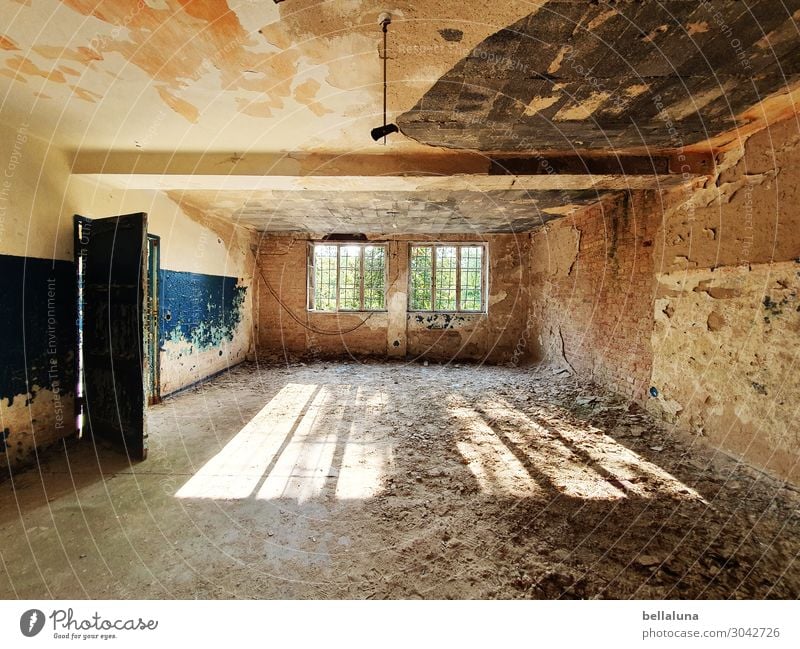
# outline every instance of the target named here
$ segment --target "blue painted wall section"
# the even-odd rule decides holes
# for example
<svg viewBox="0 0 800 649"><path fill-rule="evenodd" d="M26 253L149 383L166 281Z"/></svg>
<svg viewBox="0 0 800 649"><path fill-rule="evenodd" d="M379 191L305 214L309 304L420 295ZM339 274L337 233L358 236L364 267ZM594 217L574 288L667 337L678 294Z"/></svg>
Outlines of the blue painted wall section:
<svg viewBox="0 0 800 649"><path fill-rule="evenodd" d="M159 273L160 284L160 333L162 346L167 341L185 341L191 343L196 351L203 351L220 346L233 340L237 327L241 321L247 287L240 286L238 278L161 269Z"/></svg>
<svg viewBox="0 0 800 649"><path fill-rule="evenodd" d="M37 396L36 388L52 390L56 395L72 395L74 391L75 325L75 275L73 262L6 255L0 255L0 277L4 283L0 303L0 396L7 408L15 404L15 399L23 395L28 406ZM20 432L7 429L0 431L0 454L6 451L6 442L11 433ZM56 412L56 419L70 425L73 413ZM53 409L59 409L59 403L54 399Z"/></svg>

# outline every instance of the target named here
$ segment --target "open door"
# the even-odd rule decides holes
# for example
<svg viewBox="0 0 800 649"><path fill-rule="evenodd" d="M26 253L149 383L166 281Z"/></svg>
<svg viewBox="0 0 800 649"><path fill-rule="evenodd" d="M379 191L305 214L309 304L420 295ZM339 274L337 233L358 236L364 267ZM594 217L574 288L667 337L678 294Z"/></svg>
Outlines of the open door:
<svg viewBox="0 0 800 649"><path fill-rule="evenodd" d="M150 373L144 348L146 319L145 308L148 270L147 217L145 212L109 218L89 219L75 215L75 251L78 280L78 420L79 436L87 432L96 440L106 440L127 454L131 462L146 459L147 449L145 375Z"/></svg>

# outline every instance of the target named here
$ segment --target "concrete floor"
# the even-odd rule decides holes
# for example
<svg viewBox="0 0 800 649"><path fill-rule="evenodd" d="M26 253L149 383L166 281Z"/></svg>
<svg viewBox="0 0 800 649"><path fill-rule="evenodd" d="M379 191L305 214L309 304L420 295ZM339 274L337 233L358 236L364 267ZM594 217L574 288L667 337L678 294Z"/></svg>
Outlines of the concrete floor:
<svg viewBox="0 0 800 649"><path fill-rule="evenodd" d="M797 597L800 593L800 498L795 490L660 427L639 409L555 370L355 362L286 366L246 365L150 409L150 460L132 467L116 452L79 442L44 454L39 468L20 473L0 486L0 596L7 598L506 598Z"/></svg>

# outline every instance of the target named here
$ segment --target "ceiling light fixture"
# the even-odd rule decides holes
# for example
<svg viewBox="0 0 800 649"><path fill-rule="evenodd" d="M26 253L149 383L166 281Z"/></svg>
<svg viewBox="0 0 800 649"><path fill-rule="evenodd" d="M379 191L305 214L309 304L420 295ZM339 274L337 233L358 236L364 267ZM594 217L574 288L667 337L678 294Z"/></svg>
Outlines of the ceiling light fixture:
<svg viewBox="0 0 800 649"><path fill-rule="evenodd" d="M387 42L388 26L391 22L391 14L385 12L379 15L378 21L383 33L383 53L381 57L383 61L383 126L375 128L371 130L371 137L376 141L382 138L386 145L386 136L392 133L400 132L397 124L387 124Z"/></svg>

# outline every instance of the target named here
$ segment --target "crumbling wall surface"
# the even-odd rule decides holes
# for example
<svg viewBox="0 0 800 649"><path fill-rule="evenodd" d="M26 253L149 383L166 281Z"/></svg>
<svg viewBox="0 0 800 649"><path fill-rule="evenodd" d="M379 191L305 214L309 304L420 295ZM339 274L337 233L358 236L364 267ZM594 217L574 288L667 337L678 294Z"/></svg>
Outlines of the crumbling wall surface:
<svg viewBox="0 0 800 649"><path fill-rule="evenodd" d="M484 314L407 312L408 246L413 241L436 240L425 236L375 236L370 238L388 243L387 311L369 314L317 313L307 311L306 263L308 236L265 235L259 244L258 265L258 283L257 348L259 356L268 358L374 356L445 361L458 359L497 363L520 362L527 357L525 333L528 302L527 236L493 235L482 237L463 235L448 236L447 241L486 241L488 245L489 275L488 312Z"/></svg>
<svg viewBox="0 0 800 649"><path fill-rule="evenodd" d="M161 387L162 397L245 360L249 349L249 342L246 333L249 328L247 302L248 285L243 278L162 269L159 277L161 298L159 309L162 357L161 362Z"/></svg>
<svg viewBox="0 0 800 649"><path fill-rule="evenodd" d="M160 284L161 386L162 395L167 395L246 360L251 355L253 343L253 317L252 278L254 263L251 232L227 222L197 214L177 214L169 218L167 213L162 213L153 220L152 231L161 234L166 256L160 275Z"/></svg>
<svg viewBox="0 0 800 649"><path fill-rule="evenodd" d="M688 196L684 190L674 190L679 195L665 202L673 206L664 211L664 229L657 239L657 270L661 273L683 272L695 268L711 268L734 265L743 266L797 258L800 253L800 214L797 209L800 199L800 122L795 118L779 123L753 136L738 148L723 155L718 163L715 176L702 187Z"/></svg>
<svg viewBox="0 0 800 649"><path fill-rule="evenodd" d="M652 326L654 239L661 220L655 216L660 204L660 196L653 192L626 192L596 206L550 224L532 235L530 255L531 265L530 325L532 346L539 359L591 377L607 387L630 398L643 399L649 386L652 358L650 343Z"/></svg>
<svg viewBox="0 0 800 649"><path fill-rule="evenodd" d="M791 261L740 267L725 267L659 275L653 338L654 361L652 383L660 391L657 399L651 400L650 407L666 419L695 434L707 437L714 444L741 454L750 462L787 477L800 478L800 431L796 424L800 377L798 372L800 324L800 263Z"/></svg>
<svg viewBox="0 0 800 649"><path fill-rule="evenodd" d="M778 124L750 138L743 147L722 157L716 178L679 205L664 212L664 227L657 244L657 293L653 308L654 329L652 336L653 363L652 382L659 396L649 400L649 408L681 429L707 438L712 444L742 456L747 461L795 481L800 477L800 436L795 422L800 384L797 369L800 352L800 213L800 128L795 118Z"/></svg>
<svg viewBox="0 0 800 649"><path fill-rule="evenodd" d="M6 283L0 303L0 338L4 342L0 351L0 470L30 461L36 448L43 448L74 432L74 369L75 349L74 268L71 262L66 261L0 254L0 272Z"/></svg>
<svg viewBox="0 0 800 649"><path fill-rule="evenodd" d="M160 377L161 396L165 396L226 369L246 359L252 348L252 276L254 264L252 231L179 204L162 192L138 190L122 190L101 186L95 180L73 175L69 183L69 195L83 216L98 218L134 212L146 212L148 216L148 233L160 237L159 308Z"/></svg>

